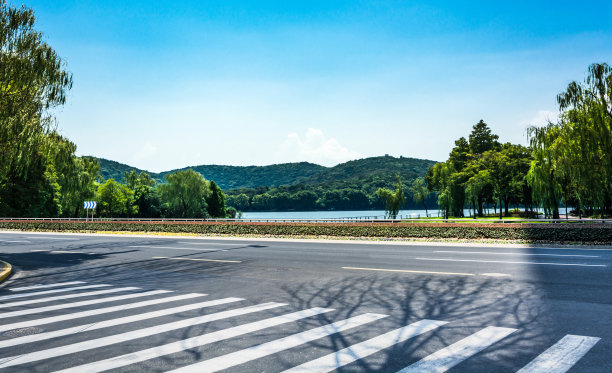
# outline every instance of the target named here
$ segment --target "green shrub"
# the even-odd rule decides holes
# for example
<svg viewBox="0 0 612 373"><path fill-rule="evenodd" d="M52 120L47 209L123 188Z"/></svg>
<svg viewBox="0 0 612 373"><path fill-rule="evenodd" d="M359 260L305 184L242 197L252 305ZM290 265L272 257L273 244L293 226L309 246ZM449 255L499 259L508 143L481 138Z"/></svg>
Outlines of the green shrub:
<svg viewBox="0 0 612 373"><path fill-rule="evenodd" d="M31 221L0 221L0 229L14 229L36 231L72 231L85 232L106 231L153 232L207 234L234 235L304 236L361 237L384 238L472 239L521 240L531 242L545 241L599 243L609 244L612 240L612 225L606 224L506 224L416 223L347 223L229 223L207 222L121 222Z"/></svg>

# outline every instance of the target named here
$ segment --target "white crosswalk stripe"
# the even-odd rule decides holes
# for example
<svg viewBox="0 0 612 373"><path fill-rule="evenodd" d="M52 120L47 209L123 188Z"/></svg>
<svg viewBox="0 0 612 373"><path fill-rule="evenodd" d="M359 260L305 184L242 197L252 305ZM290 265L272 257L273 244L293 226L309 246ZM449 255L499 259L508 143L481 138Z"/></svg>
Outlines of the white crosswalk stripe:
<svg viewBox="0 0 612 373"><path fill-rule="evenodd" d="M38 303L42 303L60 300L70 299L74 298L91 296L95 296L119 292L135 290L141 289L137 287L125 287L123 288L119 288L102 290L98 291L73 294L51 297L24 301L14 302L4 304L0 304L0 308L7 308L20 306ZM1 317L9 317L13 314L21 316L25 314L29 313L27 309L23 311L19 311L3 313Z"/></svg>
<svg viewBox="0 0 612 373"><path fill-rule="evenodd" d="M137 364L149 361L154 366L165 359L165 368L175 372L213 372L244 365L238 369L250 370L248 364L260 364L256 360L277 355L294 348L299 355L307 351L311 342L326 337L343 340L342 332L365 327L375 331L388 315L366 313L338 321L333 320L333 309L316 307L266 318L258 317L257 313L287 305L282 303L270 302L241 307L233 304L246 299L231 297L203 301L204 293L173 294L168 290L143 290L138 287L116 287L104 284L88 285L80 280L60 283L25 286L7 290L18 293L4 296L0 300L15 295L31 298L0 304L0 308L20 307L0 314L0 369L14 367L20 371L29 369L22 365L34 363L37 369L62 372L99 372L120 368L132 371L148 370ZM423 319L414 323L376 335L368 339L360 338L358 331L350 336L356 340L352 345L333 343L343 347L311 357L307 361L292 367L283 366L285 373L330 372L361 361L368 366L368 360L379 361L382 352L393 347L392 354L415 345L402 343L425 333L448 332L447 321ZM483 329L443 348L402 369L397 373L418 372L444 372L495 344L505 349L509 343L497 343L517 330L508 327L488 326ZM549 347L521 369L518 373L567 372L599 342L600 338L575 335L567 335L552 346L542 346L539 352ZM271 330L293 322L328 313L329 324L265 342L258 341L258 331L267 330L262 336L283 333L282 329ZM169 343L155 345L148 341L159 334L181 330L198 330L192 327L231 318L230 326L223 329L212 327L213 331L191 337L176 338L177 333L168 334ZM196 349L223 342L240 344L237 350L202 360L180 362L186 351L195 356L205 356ZM122 345L142 346L140 351L122 350ZM29 320L17 318L26 315L52 313ZM62 301L85 296L95 298L67 303ZM208 313L197 311L211 307L223 307ZM259 321L240 322L246 316ZM37 303L60 301L46 306ZM79 358L61 358L73 354ZM183 352L182 357L168 357ZM127 292L118 296L112 293ZM106 289L89 291L101 287Z"/></svg>
<svg viewBox="0 0 612 373"><path fill-rule="evenodd" d="M510 328L492 327L490 326L430 355L415 363L397 372L400 373L433 372L444 372L458 364L473 355L481 351L517 330Z"/></svg>
<svg viewBox="0 0 612 373"><path fill-rule="evenodd" d="M78 281L73 281L71 282L60 283L48 284L39 284L31 286L13 288L9 288L10 291L15 292L40 289L50 288L62 286L67 286L80 284L84 284L86 282Z"/></svg>
<svg viewBox="0 0 612 373"><path fill-rule="evenodd" d="M339 333L346 330L369 323L388 316L379 314L367 313L320 327L256 346L184 367L170 371L175 373L182 372L215 372L248 362L252 360L256 359L304 344L329 335Z"/></svg>
<svg viewBox="0 0 612 373"><path fill-rule="evenodd" d="M269 302L268 303L205 315L164 324L105 337L93 339L81 342L21 355L7 357L0 359L0 368L8 367L51 358L101 347L158 334L178 329L185 328L218 320L282 306L285 304Z"/></svg>
<svg viewBox="0 0 612 373"><path fill-rule="evenodd" d="M580 360L601 338L572 335L566 335L565 337L541 354L518 372L516 373L562 373L566 372Z"/></svg>
<svg viewBox="0 0 612 373"><path fill-rule="evenodd" d="M54 338L61 336L78 333L84 331L91 331L113 326L135 322L162 316L169 315L192 310L220 305L244 300L240 298L224 298L221 299L203 302L176 307L155 311L114 319L77 326L65 329L15 338L5 341L0 341L0 348L26 343ZM185 298L185 296L179 296L171 298ZM142 302L146 304L151 302Z"/></svg>
<svg viewBox="0 0 612 373"><path fill-rule="evenodd" d="M315 372L329 372L348 364L366 357L381 350L392 346L419 335L435 329L448 323L443 321L429 320L422 320L406 326L392 331L368 340L351 346L336 352L308 362L293 368L285 371L285 373L297 373L302 372L306 373Z"/></svg>
<svg viewBox="0 0 612 373"><path fill-rule="evenodd" d="M92 372L100 372L124 366L178 352L212 343L221 341L256 331L280 325L305 318L332 311L332 309L318 308L310 309L276 317L271 318L210 333L168 344L133 353L120 356L56 372L67 373Z"/></svg>
<svg viewBox="0 0 612 373"><path fill-rule="evenodd" d="M65 288L49 290L42 291L30 293L23 293L4 296L0 296L0 301L19 298L37 296L56 293L73 291L78 290L90 289L111 286L106 284L95 284L93 285L87 285L69 288Z"/></svg>
<svg viewBox="0 0 612 373"><path fill-rule="evenodd" d="M157 299L129 304L91 310L65 314L20 322L16 322L8 324L0 325L0 332L14 329L31 327L84 317L111 312L129 309L139 307L157 304L165 302L187 299L197 296L203 296L206 294L187 294L179 296ZM138 297L151 296L170 292L165 290L155 290L136 294ZM75 303L60 305L69 307L58 308L69 308ZM42 308L28 310L28 311L37 310L46 310L47 306ZM12 313L3 313L0 317L7 318L7 315ZM89 302L77 302L81 304L89 305ZM113 297L109 298L96 300L97 301L113 299ZM127 299L126 296L120 296L120 300ZM43 313L39 311L34 313Z"/></svg>

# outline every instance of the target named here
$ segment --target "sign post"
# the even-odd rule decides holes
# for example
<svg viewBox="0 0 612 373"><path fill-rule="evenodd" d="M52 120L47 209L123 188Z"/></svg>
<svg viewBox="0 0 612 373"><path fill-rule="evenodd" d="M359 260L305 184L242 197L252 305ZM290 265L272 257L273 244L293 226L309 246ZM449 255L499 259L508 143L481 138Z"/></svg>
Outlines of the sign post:
<svg viewBox="0 0 612 373"><path fill-rule="evenodd" d="M84 201L84 208L86 211L86 222L88 218L88 212L91 208L92 212L92 220L93 222L93 217L94 211L97 205L96 201Z"/></svg>

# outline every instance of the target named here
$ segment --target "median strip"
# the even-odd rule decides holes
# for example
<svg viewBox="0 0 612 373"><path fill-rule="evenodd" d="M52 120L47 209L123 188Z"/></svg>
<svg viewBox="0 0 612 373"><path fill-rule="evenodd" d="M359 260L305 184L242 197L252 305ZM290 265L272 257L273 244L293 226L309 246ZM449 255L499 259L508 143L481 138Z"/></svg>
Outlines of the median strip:
<svg viewBox="0 0 612 373"><path fill-rule="evenodd" d="M468 273L441 272L428 271L412 270L387 269L373 268L348 267L347 267L342 267L342 269L351 270L358 270L373 271L394 272L407 273L430 274L450 275L469 276L474 276L474 274Z"/></svg>
<svg viewBox="0 0 612 373"><path fill-rule="evenodd" d="M241 261L231 260L224 260L206 259L192 258L172 257L163 257L155 256L157 257L153 257L153 259L159 259L180 260L201 261L210 262L214 262L233 263L241 263Z"/></svg>

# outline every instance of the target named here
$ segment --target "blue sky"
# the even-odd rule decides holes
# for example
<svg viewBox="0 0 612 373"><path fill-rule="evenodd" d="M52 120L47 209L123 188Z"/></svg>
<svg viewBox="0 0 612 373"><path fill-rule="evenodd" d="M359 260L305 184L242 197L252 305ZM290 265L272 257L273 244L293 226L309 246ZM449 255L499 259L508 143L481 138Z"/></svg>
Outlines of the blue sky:
<svg viewBox="0 0 612 373"><path fill-rule="evenodd" d="M555 96L572 80L582 80L591 62L612 62L612 3L548 1L499 3L495 2L325 1L60 1L26 1L37 13L38 27L74 73L74 85L67 104L56 112L60 131L77 144L79 154L100 156L153 171L203 164L261 165L294 161L309 161L329 166L351 159L387 154L444 161L457 138L468 135L472 126L482 118L503 141L526 144L525 126L556 118Z"/></svg>

